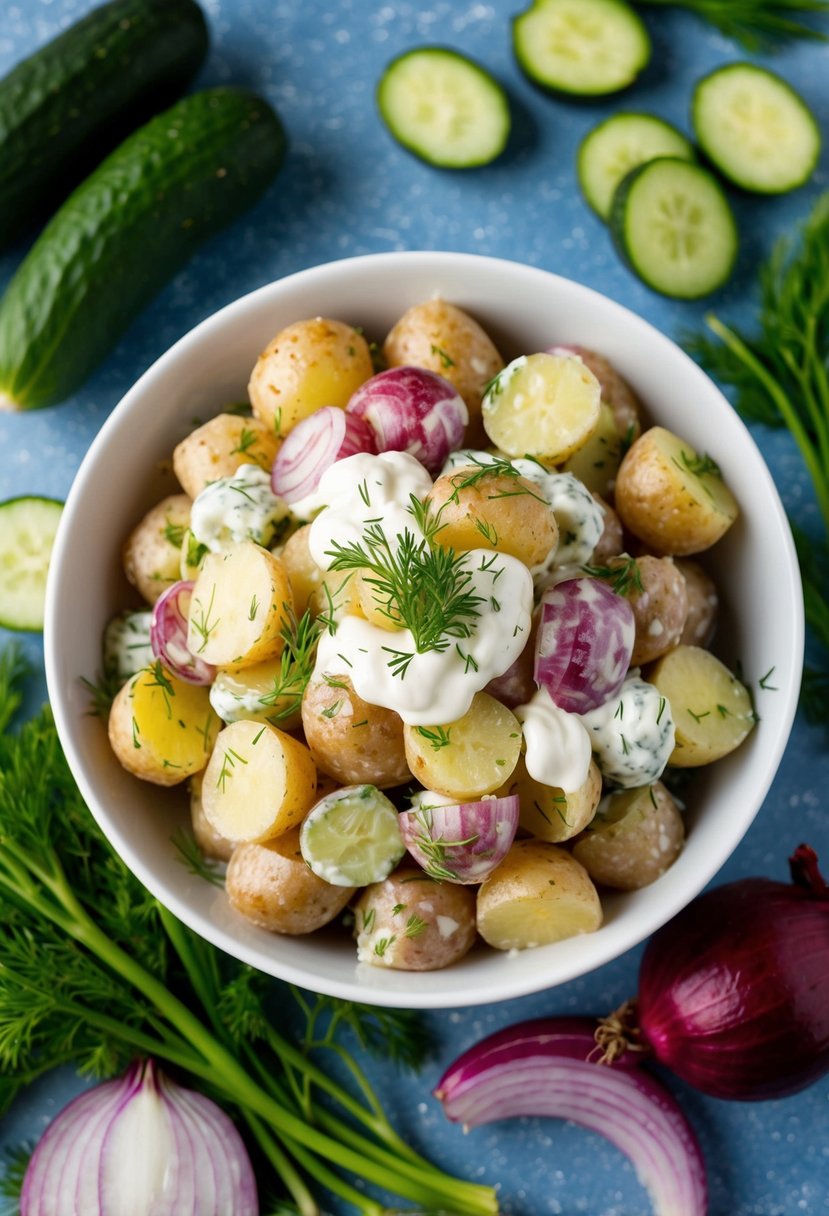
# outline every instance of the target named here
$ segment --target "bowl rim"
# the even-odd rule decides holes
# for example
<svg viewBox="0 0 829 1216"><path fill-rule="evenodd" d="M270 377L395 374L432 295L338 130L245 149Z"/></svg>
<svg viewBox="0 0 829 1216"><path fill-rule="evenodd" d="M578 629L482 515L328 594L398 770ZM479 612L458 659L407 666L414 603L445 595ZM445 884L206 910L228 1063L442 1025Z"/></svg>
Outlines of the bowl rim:
<svg viewBox="0 0 829 1216"><path fill-rule="evenodd" d="M70 708L59 674L57 645L61 574L75 513L100 456L125 417L139 407L156 382L189 346L197 344L205 334L300 283L309 285L332 276L358 274L364 267L415 265L428 268L430 260L444 269L448 258L459 267L472 265L520 272L595 301L646 328L650 340L682 357L689 374L719 396L725 408L733 409L720 389L678 344L640 315L597 290L536 266L506 258L443 250L405 250L345 257L314 265L258 287L210 314L180 337L150 365L120 399L89 446L72 481L56 537L46 593L44 652L47 687L57 731L72 774L91 813L116 853L151 894L196 933L239 960L284 981L329 995L378 1006L428 1009L469 1007L517 998L567 982L598 969L641 943L694 898L727 862L760 811L788 743L797 707L803 661L805 625L800 574L790 527L773 478L750 432L740 418L734 415L765 470L769 490L768 505L781 524L786 558L786 591L796 609L790 622L791 677L782 689L780 728L773 745L756 760L755 807L723 826L724 846L708 864L699 866L665 891L658 915L635 929L627 925L621 945L611 923L592 942L588 961L572 961L549 977L540 966L524 977L504 975L495 982L463 976L463 990L452 992L397 991L360 983L358 976L348 982L312 975L289 961L277 960L277 966L264 966L261 951L238 940L229 930L190 908L188 901L158 879L110 819L73 742L73 719L77 713Z"/></svg>

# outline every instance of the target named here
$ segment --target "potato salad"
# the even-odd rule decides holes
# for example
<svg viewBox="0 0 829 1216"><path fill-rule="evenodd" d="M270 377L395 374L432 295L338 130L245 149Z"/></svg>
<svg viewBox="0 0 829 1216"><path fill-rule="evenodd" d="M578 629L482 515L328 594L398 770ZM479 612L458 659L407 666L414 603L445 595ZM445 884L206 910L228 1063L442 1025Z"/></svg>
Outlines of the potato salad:
<svg viewBox="0 0 829 1216"><path fill-rule="evenodd" d="M474 318L445 300L432 299L411 308L377 347L347 321L319 317L295 322L273 337L251 371L248 406L224 409L182 438L171 457L179 488L152 508L124 541L122 565L140 600L110 621L103 642L105 670L116 690L107 725L114 755L135 778L188 791L193 838L205 858L221 865L227 897L236 913L275 934L310 934L330 924L354 937L357 965L426 971L454 964L474 947L516 952L600 929L604 891L633 891L667 876L685 841L683 805L675 793L683 770L713 763L742 744L755 722L749 691L710 649L716 633L719 592L699 556L721 538L739 513L715 459L659 425L647 425L634 392L603 356L586 347L556 344L506 360Z"/></svg>

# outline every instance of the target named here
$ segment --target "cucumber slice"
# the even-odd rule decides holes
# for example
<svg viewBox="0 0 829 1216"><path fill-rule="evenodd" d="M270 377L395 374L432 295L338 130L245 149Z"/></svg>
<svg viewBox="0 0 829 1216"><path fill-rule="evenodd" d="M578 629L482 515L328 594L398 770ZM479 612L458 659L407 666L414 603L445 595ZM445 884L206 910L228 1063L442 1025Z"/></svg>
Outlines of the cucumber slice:
<svg viewBox="0 0 829 1216"><path fill-rule="evenodd" d="M622 112L610 117L591 130L581 143L577 156L577 173L580 186L587 202L605 222L610 213L614 193L621 180L635 167L657 157L673 157L691 161L695 160L694 150L689 140L676 128L666 121L646 113Z"/></svg>
<svg viewBox="0 0 829 1216"><path fill-rule="evenodd" d="M456 52L442 47L424 47L403 54L389 63L377 87L376 99L380 114L394 138L410 151L431 165L449 168L469 168L488 164L504 150L510 131L511 117L507 96L500 84L478 64Z"/></svg>
<svg viewBox="0 0 829 1216"><path fill-rule="evenodd" d="M748 191L769 194L786 193L805 183L815 169L821 151L821 135L816 119L801 97L787 82L768 70L748 63L731 63L711 73L698 82L693 95L691 113L693 125L700 147L711 162L728 180Z"/></svg>
<svg viewBox="0 0 829 1216"><path fill-rule="evenodd" d="M405 853L395 806L372 784L341 788L324 797L311 810L303 822L300 833L300 848L305 861L316 875L332 885L360 887L384 880Z"/></svg>
<svg viewBox="0 0 829 1216"><path fill-rule="evenodd" d="M620 184L614 197L609 223L614 240L633 270L648 286L665 295L681 299L695 299L710 293L723 284L731 274L738 250L738 234L733 214L723 191L713 175L699 165L674 158L657 158L633 170Z"/></svg>
<svg viewBox="0 0 829 1216"><path fill-rule="evenodd" d="M536 0L513 20L513 49L520 67L531 80L547 89L579 96L600 96L616 92L629 86L650 61L651 43L645 25L625 0Z"/></svg>
<svg viewBox="0 0 829 1216"><path fill-rule="evenodd" d="M43 629L46 582L49 564L55 536L63 507L63 503L53 499L29 496L10 499L0 504L0 626L20 631L38 631Z"/></svg>

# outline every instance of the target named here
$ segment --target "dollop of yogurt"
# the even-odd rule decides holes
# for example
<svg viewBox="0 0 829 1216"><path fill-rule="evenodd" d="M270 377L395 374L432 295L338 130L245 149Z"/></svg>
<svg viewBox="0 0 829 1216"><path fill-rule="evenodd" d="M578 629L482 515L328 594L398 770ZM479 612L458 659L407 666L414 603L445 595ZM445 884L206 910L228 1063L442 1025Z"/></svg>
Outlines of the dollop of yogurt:
<svg viewBox="0 0 829 1216"><path fill-rule="evenodd" d="M150 638L152 611L125 611L113 618L106 626L103 643L104 666L107 673L116 679L124 682L154 662L155 657Z"/></svg>
<svg viewBox="0 0 829 1216"><path fill-rule="evenodd" d="M288 505L272 492L269 472L257 465L246 464L239 467L232 476L219 479L209 485L197 496L192 505L190 529L197 542L205 546L212 552L228 552L245 540L267 547L278 536L281 524L290 517Z"/></svg>
<svg viewBox="0 0 829 1216"><path fill-rule="evenodd" d="M559 788L569 793L577 791L587 779L591 758L591 737L580 716L563 710L556 705L545 688L541 686L529 702L515 709L514 714L521 721L526 750L525 763L529 775L541 784Z"/></svg>
<svg viewBox="0 0 829 1216"><path fill-rule="evenodd" d="M597 763L604 777L618 787L631 788L654 782L662 775L675 746L675 727L669 703L656 687L646 682L637 673L627 678L618 694L601 706L582 715L582 720L589 733Z"/></svg>

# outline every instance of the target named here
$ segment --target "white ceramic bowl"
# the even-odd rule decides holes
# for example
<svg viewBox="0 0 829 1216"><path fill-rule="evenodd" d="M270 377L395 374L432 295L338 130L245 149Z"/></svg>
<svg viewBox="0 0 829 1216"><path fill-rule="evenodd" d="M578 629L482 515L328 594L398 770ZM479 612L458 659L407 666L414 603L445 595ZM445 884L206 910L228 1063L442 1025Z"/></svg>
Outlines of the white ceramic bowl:
<svg viewBox="0 0 829 1216"><path fill-rule="evenodd" d="M183 338L140 378L101 429L72 486L57 541L48 588L46 647L47 682L60 736L79 787L112 845L144 884L186 924L225 951L273 975L317 991L385 1006L450 1007L497 1001L555 985L598 967L641 941L692 899L728 858L755 817L777 768L792 724L802 667L803 615L799 577L788 524L770 475L748 432L717 388L671 341L625 308L582 286L543 271L504 261L453 253L384 253L327 264L275 282L222 309ZM597 933L511 956L480 946L454 968L430 973L395 972L356 964L354 944L343 931L327 930L302 939L271 935L234 914L221 891L188 873L170 842L171 831L187 817L183 790L164 791L128 776L111 754L102 722L87 715L88 697L79 679L99 671L101 631L114 612L133 602L120 570L120 543L143 512L171 489L168 457L195 417L208 418L228 402L243 399L250 369L271 336L288 323L317 314L342 318L380 339L406 308L438 293L476 316L507 357L565 341L601 350L633 385L655 419L715 457L742 508L741 518L709 556L726 603L716 649L727 662L738 660L753 683L773 666L776 692L761 693L759 724L738 752L700 774L689 799L688 846L664 878L640 892L605 899L606 923Z"/></svg>

